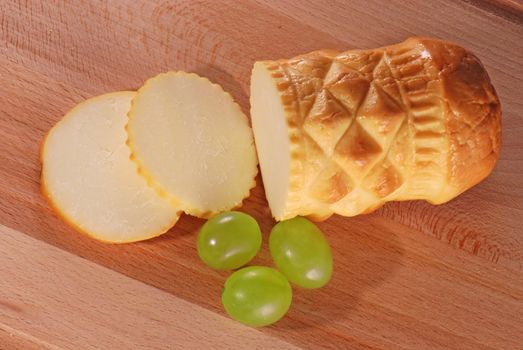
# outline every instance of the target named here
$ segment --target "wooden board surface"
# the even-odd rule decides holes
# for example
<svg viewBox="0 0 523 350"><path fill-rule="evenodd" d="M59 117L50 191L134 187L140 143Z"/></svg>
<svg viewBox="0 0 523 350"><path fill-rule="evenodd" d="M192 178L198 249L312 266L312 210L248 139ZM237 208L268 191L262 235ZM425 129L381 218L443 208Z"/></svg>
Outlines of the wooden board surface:
<svg viewBox="0 0 523 350"><path fill-rule="evenodd" d="M0 0L0 349L164 349L195 348L256 349L276 348L403 349L523 349L523 82L523 6L517 0L487 1L321 1L296 0L188 1ZM501 98L503 110L503 143L500 161L490 178L451 202L437 207L421 202L392 203L370 215L353 218L334 217L320 225L334 248L335 272L330 285L314 292L297 289L289 315L273 327L252 330L228 319L220 306L220 292L227 273L211 271L198 260L195 248L196 233L203 221L186 216L168 234L150 241L127 245L106 245L77 234L54 215L40 193L38 151L44 133L80 100L105 92L138 88L145 79L168 69L194 71L224 85L247 112L250 69L256 59L288 57L319 48L369 48L398 42L412 35L434 36L457 42L475 52L484 63ZM263 250L253 263L272 265L265 240L273 223L259 182L243 209L259 219L265 238Z"/></svg>

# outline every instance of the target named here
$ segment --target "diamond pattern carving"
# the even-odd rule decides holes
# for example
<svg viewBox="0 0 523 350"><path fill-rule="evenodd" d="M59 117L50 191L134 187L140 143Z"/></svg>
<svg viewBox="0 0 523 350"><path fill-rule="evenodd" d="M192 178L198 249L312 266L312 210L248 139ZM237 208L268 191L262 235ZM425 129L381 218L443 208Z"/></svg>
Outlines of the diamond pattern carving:
<svg viewBox="0 0 523 350"><path fill-rule="evenodd" d="M345 169L349 173L353 172L359 175L362 175L368 171L380 156L382 152L382 148L365 130L360 124L356 121L342 137L335 148L333 159Z"/></svg>
<svg viewBox="0 0 523 350"><path fill-rule="evenodd" d="M408 123L404 122L400 127L396 134L396 135L390 144L388 157L393 164L397 167L399 171L402 171L409 166L410 163L412 163L412 159L414 155L411 151L411 146L408 134L409 134Z"/></svg>
<svg viewBox="0 0 523 350"><path fill-rule="evenodd" d="M286 64L286 72L295 88L300 107L299 113L303 124L304 140L302 144L306 149L307 158L304 163L308 176L305 180L310 197L321 203L330 205L343 200L356 188L362 188L370 197L385 198L398 189L405 181L401 173L414 161L415 151L410 142L409 121L404 105L412 103L408 90L403 77L394 77L398 73L413 74L417 77L425 75L423 65L408 70L402 67L411 61L398 61L397 57L388 58L384 52L369 51L365 52L347 52L336 55L327 52L324 56L314 53L306 61L299 58ZM433 123L433 103L423 105L414 121L414 125L425 123ZM401 54L408 58L414 54L407 52Z"/></svg>
<svg viewBox="0 0 523 350"><path fill-rule="evenodd" d="M372 73L374 69L379 62L383 57L383 53L378 51L368 51L364 52L360 51L348 51L337 56L336 59L343 63L347 67L348 67L365 75L370 75L369 78L372 79Z"/></svg>
<svg viewBox="0 0 523 350"><path fill-rule="evenodd" d="M331 66L332 60L324 56L318 55L306 60L302 60L298 59L290 62L287 64L285 69L287 74L295 88L295 89L300 106L300 112L302 116L308 115L315 100L317 91L323 88L323 81Z"/></svg>
<svg viewBox="0 0 523 350"><path fill-rule="evenodd" d="M393 192L400 187L403 182L401 174L392 164L386 159L381 162L382 163L377 164L373 170L364 180L363 185L367 188L372 190L378 197L383 198L387 196Z"/></svg>
<svg viewBox="0 0 523 350"><path fill-rule="evenodd" d="M311 197L322 202L331 204L337 202L348 194L353 188L352 182L350 178L342 168L332 161L327 167L322 170L309 188Z"/></svg>
<svg viewBox="0 0 523 350"><path fill-rule="evenodd" d="M369 81L363 76L357 72L346 69L339 69L336 75L332 75L330 81L325 84L326 87L337 100L352 114L355 114L361 102L367 93L369 86ZM340 65L339 63L334 68Z"/></svg>
<svg viewBox="0 0 523 350"><path fill-rule="evenodd" d="M310 135L327 155L331 155L338 141L347 130L353 118L345 108L332 96L328 90L323 89L317 96L314 104L305 120L303 127L306 132Z"/></svg>
<svg viewBox="0 0 523 350"><path fill-rule="evenodd" d="M395 134L401 124L407 117L406 113L401 106L393 99L378 85L373 82L370 87L365 100L362 104L358 112L358 120L365 129L384 147L388 144L390 140Z"/></svg>
<svg viewBox="0 0 523 350"><path fill-rule="evenodd" d="M383 91L392 100L399 106L403 105L401 93L397 82L394 78L390 68L385 59L382 59L374 69L373 83Z"/></svg>

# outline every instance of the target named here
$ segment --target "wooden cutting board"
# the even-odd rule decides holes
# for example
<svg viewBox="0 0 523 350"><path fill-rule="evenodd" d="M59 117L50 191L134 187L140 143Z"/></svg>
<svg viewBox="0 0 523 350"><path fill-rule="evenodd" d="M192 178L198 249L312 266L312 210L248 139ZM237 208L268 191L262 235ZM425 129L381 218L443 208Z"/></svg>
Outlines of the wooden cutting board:
<svg viewBox="0 0 523 350"><path fill-rule="evenodd" d="M188 1L113 0L109 1L0 0L0 349L318 349L523 349L523 63L523 4L517 0L465 1L294 0ZM248 328L229 319L221 308L220 293L227 274L210 270L198 260L195 248L196 234L203 221L185 215L167 235L146 242L124 245L104 245L76 233L54 215L39 191L39 146L46 131L80 100L110 91L136 89L149 77L167 70L191 70L223 85L248 113L249 74L254 60L287 57L321 48L370 48L398 42L412 35L433 36L457 42L475 52L483 61L501 98L503 110L503 141L501 157L491 177L446 205L432 206L423 202L391 203L373 214L352 218L334 217L319 225L332 244L336 270L329 286L313 291L296 289L292 307L287 316L274 326L261 329ZM266 243L272 222L260 182L242 209L259 219L264 235L264 245L254 264L272 265Z"/></svg>

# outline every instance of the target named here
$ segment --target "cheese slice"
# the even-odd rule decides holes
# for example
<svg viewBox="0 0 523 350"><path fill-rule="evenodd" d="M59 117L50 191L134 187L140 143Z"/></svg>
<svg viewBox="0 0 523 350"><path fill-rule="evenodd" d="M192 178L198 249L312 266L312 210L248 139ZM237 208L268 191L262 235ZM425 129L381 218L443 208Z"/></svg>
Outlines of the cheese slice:
<svg viewBox="0 0 523 350"><path fill-rule="evenodd" d="M257 159L252 132L247 118L229 94L223 91L221 87L198 75L181 72L169 72L157 76L147 81L133 100L127 127L130 148L141 173L156 190L170 199L175 206L179 207L189 214L206 218L216 213L238 207L254 185L257 172Z"/></svg>
<svg viewBox="0 0 523 350"><path fill-rule="evenodd" d="M138 174L136 165L130 160L130 151L126 144L127 137L125 129L129 107L135 92L116 92L93 98L79 104L51 129L46 137L41 151L42 169L42 189L59 215L79 231L102 241L119 243L143 240L157 236L165 232L175 224L179 217L179 210L148 186L146 180Z"/></svg>
<svg viewBox="0 0 523 350"><path fill-rule="evenodd" d="M280 101L279 91L275 88L273 78L261 63L257 63L253 70L251 86L251 115L260 165L264 183L266 196L273 215L277 219L284 217L288 208L289 194L292 193L290 186L291 170L291 151L290 133L284 108Z"/></svg>

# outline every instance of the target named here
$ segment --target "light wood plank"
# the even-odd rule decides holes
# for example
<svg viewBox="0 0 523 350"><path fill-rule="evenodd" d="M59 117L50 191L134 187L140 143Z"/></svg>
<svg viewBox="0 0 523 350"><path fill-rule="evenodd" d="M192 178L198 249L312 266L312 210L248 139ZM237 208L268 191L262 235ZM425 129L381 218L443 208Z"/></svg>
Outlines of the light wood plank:
<svg viewBox="0 0 523 350"><path fill-rule="evenodd" d="M155 346L177 334L186 343L205 348L205 337L196 337L183 322L198 323L202 331L225 330L233 343L248 338L285 342L304 348L399 349L519 349L523 343L523 238L520 219L523 215L523 140L520 136L523 126L523 51L521 15L509 0L488 0L506 12L492 11L483 2L429 1L330 0L321 2L305 0L129 1L3 0L0 9L0 224L12 228L0 237L9 241L0 248L0 273L1 299L0 312L0 346L27 348L50 346L90 348L89 330L105 341L127 341L136 337L137 344ZM254 331L229 322L222 310L219 296L227 274L206 269L195 252L195 235L203 221L185 216L167 235L147 242L121 246L101 244L77 234L53 215L40 193L38 151L44 133L80 100L106 91L137 89L146 78L169 69L193 70L225 86L247 112L250 69L255 59L286 57L321 48L347 49L392 44L414 34L436 36L457 42L473 50L485 63L503 103L503 142L501 158L495 171L488 179L450 203L437 207L421 202L393 203L373 214L349 219L336 216L321 225L333 247L336 274L328 287L315 291L296 290L290 314L275 326ZM265 243L272 224L260 181L242 209L259 219ZM39 313L19 319L15 310L17 306L34 306ZM160 316L161 326L148 318L162 302L170 305ZM266 245L253 263L272 265ZM117 306L121 296L133 301L136 308ZM111 286L110 290L93 289L92 280ZM177 306L194 311L194 318L177 312ZM63 320L81 328L79 333L64 326ZM98 312L95 305L112 305ZM114 320L130 316L115 327ZM72 271L90 271L85 277ZM47 312L53 317L41 323ZM141 293L128 296L136 287ZM57 295L66 299L63 306Z"/></svg>
<svg viewBox="0 0 523 350"><path fill-rule="evenodd" d="M139 282L15 231L0 225L0 255L2 259L0 272L0 340L10 336L20 339L10 344L26 348L73 349L198 349L204 348L223 349L240 348L263 349L270 347L281 349L297 349L283 341L250 328L152 287Z"/></svg>

